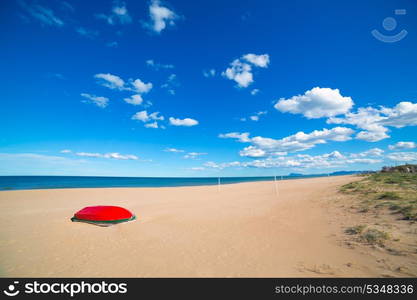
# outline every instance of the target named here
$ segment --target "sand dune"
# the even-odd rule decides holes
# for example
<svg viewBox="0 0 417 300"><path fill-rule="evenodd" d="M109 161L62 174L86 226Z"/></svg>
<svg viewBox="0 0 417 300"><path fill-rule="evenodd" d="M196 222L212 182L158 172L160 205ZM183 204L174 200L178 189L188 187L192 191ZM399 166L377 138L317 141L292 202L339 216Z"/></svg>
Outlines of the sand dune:
<svg viewBox="0 0 417 300"><path fill-rule="evenodd" d="M331 203L338 196L337 187L354 180L353 176L315 178L291 180L278 182L278 196L272 182L260 182L223 185L219 192L217 186L158 188L64 189L60 190L0 191L1 230L0 259L1 276L22 277L195 277L290 277L345 276L350 277L373 276L408 276L395 270L399 267L415 268L408 257L394 256L383 253L377 254L350 248L343 243L344 234L336 216L342 219L345 213ZM69 220L75 212L85 206L100 204L124 206L136 214L139 220L105 228L83 223L73 223Z"/></svg>

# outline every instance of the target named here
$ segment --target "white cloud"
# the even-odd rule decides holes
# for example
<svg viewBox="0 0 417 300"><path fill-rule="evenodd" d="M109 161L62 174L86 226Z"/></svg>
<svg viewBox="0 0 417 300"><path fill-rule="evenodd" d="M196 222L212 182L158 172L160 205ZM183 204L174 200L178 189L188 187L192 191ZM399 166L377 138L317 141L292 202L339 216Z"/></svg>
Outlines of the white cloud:
<svg viewBox="0 0 417 300"><path fill-rule="evenodd" d="M381 130L367 131L361 131L356 135L356 139L363 140L370 142L376 142L389 137L390 136L386 134L387 129L385 128L381 128Z"/></svg>
<svg viewBox="0 0 417 300"><path fill-rule="evenodd" d="M336 127L331 129L315 130L312 132L307 134L301 131L293 135L280 139L275 139L258 136L251 138L249 137L249 133L239 133L235 132L219 135L220 138L234 138L241 142L247 143L251 143L253 147L250 148L250 152L244 151L239 152L242 155L248 153L264 153L256 150L261 150L265 152L264 156L272 155L277 152L292 152L301 151L313 148L316 144L323 144L329 141L346 141L351 139L351 135L355 132L352 129L344 127Z"/></svg>
<svg viewBox="0 0 417 300"><path fill-rule="evenodd" d="M143 100L140 94L136 94L134 95L133 95L128 98L124 98L124 101L127 103L134 105L138 105L142 104Z"/></svg>
<svg viewBox="0 0 417 300"><path fill-rule="evenodd" d="M382 161L381 159L363 158L358 158L356 159L350 159L345 162L349 163L353 163L368 164L372 164L381 163Z"/></svg>
<svg viewBox="0 0 417 300"><path fill-rule="evenodd" d="M152 120L156 121L163 120L164 120L164 117L159 115L159 112L154 112L150 114L145 110L138 112L137 113L133 115L131 119L140 121L144 122L148 122Z"/></svg>
<svg viewBox="0 0 417 300"><path fill-rule="evenodd" d="M253 89L250 93L252 94L250 95L255 95L259 93L259 89Z"/></svg>
<svg viewBox="0 0 417 300"><path fill-rule="evenodd" d="M124 2L114 5L112 11L113 12L116 17L117 15L117 17L121 23L129 23L131 22L131 18L128 13L126 6Z"/></svg>
<svg viewBox="0 0 417 300"><path fill-rule="evenodd" d="M371 158L357 154L344 155L338 151L331 152L320 155L296 154L298 155L289 156L269 157L262 159L257 159L250 161L243 161L245 162L236 161L220 163L210 161L203 164L204 167L209 168L222 169L231 167L246 168L281 168L314 169L321 169L343 167L352 164L375 164L383 162L383 157ZM257 158L262 157L261 155L257 156L255 151L255 155L250 157ZM242 156L248 156L247 154ZM368 152L366 151L362 153Z"/></svg>
<svg viewBox="0 0 417 300"><path fill-rule="evenodd" d="M404 142L400 141L393 145L389 145L388 148L391 150L408 149L412 149L417 147L417 144L414 142Z"/></svg>
<svg viewBox="0 0 417 300"><path fill-rule="evenodd" d="M111 153L103 153L105 154L99 153L79 152L78 152L74 154L78 156L88 157L103 158L122 160L137 160L139 159L137 156L129 154L125 155L115 152Z"/></svg>
<svg viewBox="0 0 417 300"><path fill-rule="evenodd" d="M243 55L242 58L247 61L258 67L265 68L267 67L270 61L269 59L269 55L267 54L260 55L252 54L245 54L247 55Z"/></svg>
<svg viewBox="0 0 417 300"><path fill-rule="evenodd" d="M379 110L371 107L365 108L359 108L356 113L350 112L346 113L343 118L341 117L332 117L327 120L327 123L332 124L344 124L355 125L359 128L369 130L374 130L377 125L376 123L382 120L382 116L380 114Z"/></svg>
<svg viewBox="0 0 417 300"><path fill-rule="evenodd" d="M346 157L343 155L338 151L334 151L330 153L328 153L323 155L323 157L328 158L340 159L344 159Z"/></svg>
<svg viewBox="0 0 417 300"><path fill-rule="evenodd" d="M176 74L170 74L168 78L168 82L172 82L176 80L177 76Z"/></svg>
<svg viewBox="0 0 417 300"><path fill-rule="evenodd" d="M191 152L190 152L183 156L186 159L195 159L200 156L205 155L207 155L207 153Z"/></svg>
<svg viewBox="0 0 417 300"><path fill-rule="evenodd" d="M86 28L82 27L78 27L76 30L77 33L85 37L90 38L94 38L98 36L98 31L92 30L90 30Z"/></svg>
<svg viewBox="0 0 417 300"><path fill-rule="evenodd" d="M359 132L356 136L357 139L359 139L371 142L375 142L390 137L385 133L389 130L380 124L379 123L382 119L379 110L371 107L365 108L359 108L357 112L355 113L350 112L345 114L343 118L332 117L327 120L327 123L332 124L345 124L354 125L359 128L364 130Z"/></svg>
<svg viewBox="0 0 417 300"><path fill-rule="evenodd" d="M163 151L167 152L178 153L186 152L184 150L173 148L167 148Z"/></svg>
<svg viewBox="0 0 417 300"><path fill-rule="evenodd" d="M71 153L72 151L68 149L63 149L65 150L61 150L60 153Z"/></svg>
<svg viewBox="0 0 417 300"><path fill-rule="evenodd" d="M203 70L203 76L207 78L212 77L214 77L216 75L216 71L215 69L211 69L209 70Z"/></svg>
<svg viewBox="0 0 417 300"><path fill-rule="evenodd" d="M222 74L225 77L231 80L233 80L237 83L239 87L245 88L249 86L250 84L254 82L252 70L252 66L266 68L269 63L269 55L267 54L260 55L252 54L246 54L239 59L235 59L231 64L230 62L230 67L225 70ZM246 61L245 63L241 60Z"/></svg>
<svg viewBox="0 0 417 300"><path fill-rule="evenodd" d="M146 64L156 70L163 69L173 69L174 67L174 65L170 64L165 64L157 63L152 59L150 59L146 61Z"/></svg>
<svg viewBox="0 0 417 300"><path fill-rule="evenodd" d="M279 152L271 152L270 155L275 156L284 156L288 154L287 152L281 152L283 151Z"/></svg>
<svg viewBox="0 0 417 300"><path fill-rule="evenodd" d="M169 120L170 124L174 126L188 126L186 127L198 125L199 123L197 120L189 118L182 119L170 117Z"/></svg>
<svg viewBox="0 0 417 300"><path fill-rule="evenodd" d="M180 85L177 79L177 75L175 74L170 74L167 79L167 80L163 85L162 83L161 88L167 89L168 93L174 96L175 92L174 88L179 86Z"/></svg>
<svg viewBox="0 0 417 300"><path fill-rule="evenodd" d="M263 115L267 114L267 111L260 111L251 116L249 116L249 119L253 121L259 121L261 115ZM244 119L246 122L246 118L242 118L241 120L243 121Z"/></svg>
<svg viewBox="0 0 417 300"><path fill-rule="evenodd" d="M145 83L139 79L137 79L131 82L131 83L134 88L135 91L142 94L143 93L147 93L151 90L153 86L152 83Z"/></svg>
<svg viewBox="0 0 417 300"><path fill-rule="evenodd" d="M197 171L201 171L206 169L203 167L191 167L190 170Z"/></svg>
<svg viewBox="0 0 417 300"><path fill-rule="evenodd" d="M390 137L387 133L390 130L386 127L388 126L399 128L407 126L413 126L417 125L417 103L405 102L401 102L392 108L388 108L381 106L378 108L369 107L363 108L359 108L356 113L346 113L344 117L338 118L333 117L328 119L326 123L341 124L347 124L354 125L359 128L364 130L357 134L356 138L372 142L378 141Z"/></svg>
<svg viewBox="0 0 417 300"><path fill-rule="evenodd" d="M108 74L101 73L99 74L94 75L94 77L102 80L100 84L108 88L113 89L124 90L125 88L125 83L123 79L122 79L118 76L107 73Z"/></svg>
<svg viewBox="0 0 417 300"><path fill-rule="evenodd" d="M154 112L150 114L145 110L143 110L133 115L131 119L141 121L148 124L144 124L144 127L149 128L153 128L155 129L160 128L165 129L165 127L163 126L159 126L157 121L161 121L165 119L164 118L163 116L159 115L159 112Z"/></svg>
<svg viewBox="0 0 417 300"><path fill-rule="evenodd" d="M62 27L64 24L63 20L56 16L53 10L35 3L29 4L28 5L25 1L21 0L22 1L18 1L18 3L27 13L27 14L41 22L42 24L52 26Z"/></svg>
<svg viewBox="0 0 417 300"><path fill-rule="evenodd" d="M400 102L393 108L389 108L381 107L381 113L385 118L380 122L384 125L400 128L407 126L412 126L417 125L417 103L405 102Z"/></svg>
<svg viewBox="0 0 417 300"><path fill-rule="evenodd" d="M223 169L229 167L239 167L241 166L241 162L235 161L237 162L221 163L217 163L210 161L205 163L204 162L204 167L218 169Z"/></svg>
<svg viewBox="0 0 417 300"><path fill-rule="evenodd" d="M390 159L390 160L402 162L408 162L417 161L417 152L394 152L396 153L391 153L386 156Z"/></svg>
<svg viewBox="0 0 417 300"><path fill-rule="evenodd" d="M375 157L379 157L383 155L385 151L379 148L373 148L363 152L355 153L350 154L350 157L353 158L357 158L370 157L368 156Z"/></svg>
<svg viewBox="0 0 417 300"><path fill-rule="evenodd" d="M144 127L148 128L152 128L157 129L158 127L159 129L158 124L155 120L155 122L145 124Z"/></svg>
<svg viewBox="0 0 417 300"><path fill-rule="evenodd" d="M159 112L154 112L150 114L149 117L153 120L164 120L164 117L163 116L159 116Z"/></svg>
<svg viewBox="0 0 417 300"><path fill-rule="evenodd" d="M251 72L252 68L249 64L243 63L240 60L236 59L230 65L230 67L225 70L222 74L224 76L231 80L233 80L239 85L237 86L245 88L248 87L253 81L253 75Z"/></svg>
<svg viewBox="0 0 417 300"><path fill-rule="evenodd" d="M305 92L304 95L300 95L294 96L288 99L281 98L274 106L276 109L282 112L288 112L294 114L301 114L310 119L317 118L334 116L346 113L351 109L354 103L350 97L345 97L341 95L338 89L324 88L316 87Z"/></svg>
<svg viewBox="0 0 417 300"><path fill-rule="evenodd" d="M85 98L89 100L93 103L99 107L104 108L108 105L108 103L109 99L105 97L98 96L92 95L85 93L81 93L80 95Z"/></svg>
<svg viewBox="0 0 417 300"><path fill-rule="evenodd" d="M98 153L94 153L82 152L78 152L74 154L78 156L93 157L102 157L102 154Z"/></svg>
<svg viewBox="0 0 417 300"><path fill-rule="evenodd" d="M367 156L379 156L383 155L384 151L384 150L377 148L373 148L364 152L362 152L362 155Z"/></svg>
<svg viewBox="0 0 417 300"><path fill-rule="evenodd" d="M160 1L156 0L153 0L149 8L149 15L152 23L146 23L145 26L153 31L160 34L163 30L169 26L174 26L176 22L174 21L178 19L178 15L172 10L166 7L161 5Z"/></svg>
<svg viewBox="0 0 417 300"><path fill-rule="evenodd" d="M149 121L149 117L147 111L145 110L143 111L138 112L132 116L133 121L134 120L138 120L144 122L145 122Z"/></svg>
<svg viewBox="0 0 417 300"><path fill-rule="evenodd" d="M253 146L249 146L247 147L246 147L242 150L239 153L240 156L257 158L258 157L264 157L267 155L266 151L263 150L255 147Z"/></svg>
<svg viewBox="0 0 417 300"><path fill-rule="evenodd" d="M124 98L124 101L130 104L139 105L143 103L142 94L148 93L152 89L153 85L152 83L146 83L139 79L129 79L129 85L121 78L119 76L107 73L100 73L93 76L101 81L98 83L105 87L121 91L131 91L137 93L128 98Z"/></svg>
<svg viewBox="0 0 417 300"><path fill-rule="evenodd" d="M219 133L219 137L222 138L234 138L241 142L247 143L251 141L250 137L249 139L249 134L248 132L242 133L234 132L230 132L232 133L220 134Z"/></svg>
<svg viewBox="0 0 417 300"><path fill-rule="evenodd" d="M116 23L123 24L128 24L132 22L132 20L131 16L130 16L125 3L123 2L118 1L114 1L113 4L111 12L109 15L103 14L99 14L95 16L100 19L104 19L108 24L113 25L118 24Z"/></svg>

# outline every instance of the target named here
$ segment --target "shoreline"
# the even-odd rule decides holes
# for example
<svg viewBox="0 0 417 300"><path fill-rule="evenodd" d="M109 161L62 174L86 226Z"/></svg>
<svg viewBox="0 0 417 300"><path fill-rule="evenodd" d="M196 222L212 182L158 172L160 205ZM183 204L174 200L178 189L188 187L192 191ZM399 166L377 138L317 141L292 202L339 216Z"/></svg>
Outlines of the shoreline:
<svg viewBox="0 0 417 300"><path fill-rule="evenodd" d="M80 189L100 189L123 188L164 188L187 187L219 186L217 182L213 183L189 184L176 185L142 186L129 186L125 185L115 186L94 186L54 187L32 188L10 188L6 187L0 188L0 192L17 191L53 190ZM232 182L221 182L220 186L234 184L258 182L268 182L275 181L273 176L249 177L113 177L77 176L0 176L0 177L52 177L93 178L104 178L109 179L114 178L139 179L179 179L208 179L217 180L218 178L222 179L247 178L263 178L259 180L247 180ZM356 176L357 174L324 175L323 175L323 174L317 175L288 176L283 176L282 180L278 175L276 181L296 180L314 178L349 176Z"/></svg>
<svg viewBox="0 0 417 300"><path fill-rule="evenodd" d="M334 204L344 197L336 192L340 186L355 180L356 176L332 176L278 181L276 190L273 181L249 182L225 185L219 190L214 186L198 186L155 188L64 189L6 191L0 194L0 209L3 213L0 234L0 277L163 277L379 277L390 276L397 277L412 276L396 271L408 264L410 269L414 270L409 257L379 254L373 250L359 251L346 246L343 242L346 237L339 222L346 212ZM138 220L107 227L101 227L69 220L74 213L83 207L93 205L119 205L133 212Z"/></svg>

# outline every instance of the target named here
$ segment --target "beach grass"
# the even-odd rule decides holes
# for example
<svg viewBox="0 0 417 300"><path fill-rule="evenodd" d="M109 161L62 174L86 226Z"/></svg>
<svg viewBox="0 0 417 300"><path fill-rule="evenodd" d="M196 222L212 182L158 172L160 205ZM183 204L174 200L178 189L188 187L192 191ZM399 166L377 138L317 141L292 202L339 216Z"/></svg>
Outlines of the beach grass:
<svg viewBox="0 0 417 300"><path fill-rule="evenodd" d="M348 227L345 231L346 233L352 235L361 234L364 230L366 227L366 225L356 225L358 226Z"/></svg>
<svg viewBox="0 0 417 300"><path fill-rule="evenodd" d="M344 185L340 189L341 192L348 194L357 195L360 197L361 201L360 212L366 212L380 208L387 208L394 213L399 213L405 220L417 220L417 174L413 173L388 172L386 173L380 172L368 175L367 175L361 180Z"/></svg>
<svg viewBox="0 0 417 300"><path fill-rule="evenodd" d="M387 232L379 230L374 228L370 228L360 234L359 239L360 241L365 242L369 244L374 245L376 244L380 246L384 246L385 241L390 239L390 235Z"/></svg>
<svg viewBox="0 0 417 300"><path fill-rule="evenodd" d="M348 227L344 232L350 235L356 236L356 240L360 242L372 245L378 245L382 247L384 247L386 241L390 239L390 234L384 231L373 228L369 228L368 229L366 225L356 225L358 226Z"/></svg>

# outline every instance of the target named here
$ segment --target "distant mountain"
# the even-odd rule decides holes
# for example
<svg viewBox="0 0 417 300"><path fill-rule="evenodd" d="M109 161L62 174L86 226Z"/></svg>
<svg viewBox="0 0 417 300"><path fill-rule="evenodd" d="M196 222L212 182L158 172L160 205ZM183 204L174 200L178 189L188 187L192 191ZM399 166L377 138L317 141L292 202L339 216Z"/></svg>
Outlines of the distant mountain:
<svg viewBox="0 0 417 300"><path fill-rule="evenodd" d="M364 173L364 171L337 171L335 172L329 173L329 175L347 175L359 173Z"/></svg>
<svg viewBox="0 0 417 300"><path fill-rule="evenodd" d="M334 171L336 172L318 174L314 174L314 176L331 176L348 175L362 173L366 173L375 172L373 171ZM286 176L288 177L294 177L305 176L309 176L310 174L291 173Z"/></svg>

